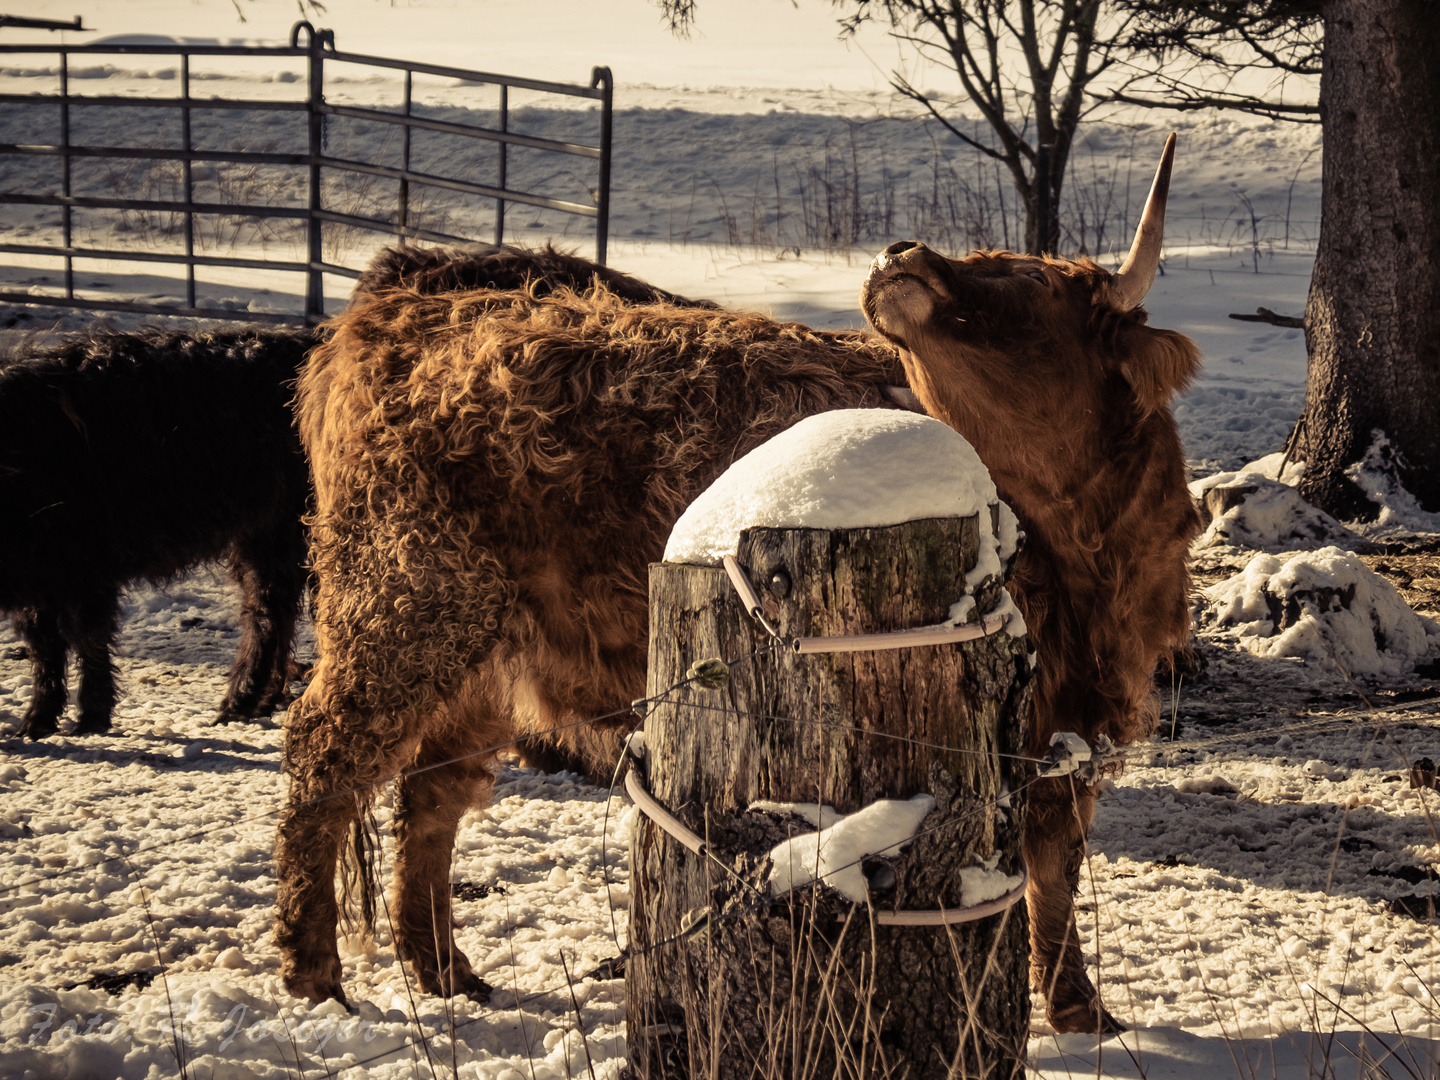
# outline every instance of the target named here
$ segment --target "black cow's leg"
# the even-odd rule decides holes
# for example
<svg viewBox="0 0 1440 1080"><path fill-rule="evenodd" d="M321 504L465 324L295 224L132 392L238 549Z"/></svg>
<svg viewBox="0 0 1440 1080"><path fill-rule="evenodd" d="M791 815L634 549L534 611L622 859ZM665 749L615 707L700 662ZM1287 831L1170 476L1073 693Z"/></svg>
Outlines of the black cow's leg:
<svg viewBox="0 0 1440 1080"><path fill-rule="evenodd" d="M66 669L67 646L55 613L48 609L24 608L16 614L13 621L14 629L26 643L31 658L32 674L32 697L19 733L32 739L40 739L55 733L67 702Z"/></svg>
<svg viewBox="0 0 1440 1080"><path fill-rule="evenodd" d="M79 666L78 718L74 734L98 734L109 730L116 697L116 669L112 659L112 647L118 631L119 617L118 593L112 590L91 596L77 608L73 616L74 625L68 635L77 655Z"/></svg>
<svg viewBox="0 0 1440 1080"><path fill-rule="evenodd" d="M231 572L242 591L241 642L216 719L220 723L253 718L268 713L286 702L291 647L305 583L303 567L303 536L297 519L294 527L300 543L277 542L269 536L246 540L236 547Z"/></svg>

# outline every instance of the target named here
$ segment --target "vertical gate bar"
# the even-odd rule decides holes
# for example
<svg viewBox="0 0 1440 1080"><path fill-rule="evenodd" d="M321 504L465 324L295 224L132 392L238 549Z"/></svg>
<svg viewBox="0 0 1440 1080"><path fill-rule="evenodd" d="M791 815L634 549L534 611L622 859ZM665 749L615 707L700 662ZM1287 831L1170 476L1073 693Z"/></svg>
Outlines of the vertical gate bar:
<svg viewBox="0 0 1440 1080"><path fill-rule="evenodd" d="M60 53L59 75L60 79L61 105L60 123L61 133L62 194L66 200L62 208L62 243L66 253L64 257L64 273L66 296L68 300L74 301L74 281L73 258L70 252L72 245L72 209L69 201L72 196L70 121L68 81L68 52L62 49Z"/></svg>
<svg viewBox="0 0 1440 1080"><path fill-rule="evenodd" d="M591 87L602 87L602 123L598 186L596 194L597 207L596 230L596 261L602 265L606 265L608 244L608 224L610 200L613 95L613 77L609 66L599 66L592 70Z"/></svg>
<svg viewBox="0 0 1440 1080"><path fill-rule="evenodd" d="M508 143L502 140L498 142L498 176L497 187L502 191L506 189L507 177L507 159ZM502 83L499 88L499 119L498 128L501 133L508 132L508 85ZM496 221L494 242L497 246L503 244L505 211L506 201L502 198L496 200Z"/></svg>
<svg viewBox="0 0 1440 1080"><path fill-rule="evenodd" d="M185 209L184 214L184 232L186 259L186 301L188 307L196 308L196 295L193 204L194 198L191 154L193 150L190 99L190 53L181 55L182 134L184 155L182 167Z"/></svg>
<svg viewBox="0 0 1440 1080"><path fill-rule="evenodd" d="M320 159L323 152L324 118L321 108L324 99L322 39L317 31L312 30L309 36L309 208L307 243L308 262L305 313L307 322L316 323L324 319L324 305L321 231L322 223L318 215L322 208Z"/></svg>
<svg viewBox="0 0 1440 1080"><path fill-rule="evenodd" d="M399 184L399 206L397 223L403 236L408 224L408 204L409 186L408 175L411 165L411 146L412 128L408 122L402 128L402 170L406 175L401 177ZM407 69L405 74L404 91L404 114L408 121L412 113L412 98L413 70Z"/></svg>

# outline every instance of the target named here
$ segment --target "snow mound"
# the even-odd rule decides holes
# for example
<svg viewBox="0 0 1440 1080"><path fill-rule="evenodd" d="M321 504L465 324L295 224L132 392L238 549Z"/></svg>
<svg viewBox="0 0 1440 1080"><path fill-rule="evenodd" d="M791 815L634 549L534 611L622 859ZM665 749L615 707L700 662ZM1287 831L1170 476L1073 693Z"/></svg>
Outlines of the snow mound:
<svg viewBox="0 0 1440 1080"><path fill-rule="evenodd" d="M1190 491L1208 525L1192 546L1196 551L1223 546L1254 548L1269 551L1285 551L1313 547L1317 541L1353 541L1356 535L1329 514L1303 500L1293 486L1273 478L1281 455L1272 455L1276 460L1268 477L1258 470L1221 473L1190 483ZM1299 476L1286 469L1287 475Z"/></svg>
<svg viewBox="0 0 1440 1080"><path fill-rule="evenodd" d="M1257 473L1268 479L1278 481L1294 487L1303 476L1305 471L1305 463L1286 459L1285 453L1278 451L1258 458L1235 471L1242 473Z"/></svg>
<svg viewBox="0 0 1440 1080"><path fill-rule="evenodd" d="M879 800L852 814L840 815L830 807L807 804L756 803L754 809L795 813L822 827L819 832L790 838L770 851L772 866L769 878L772 894L778 896L819 879L855 903L866 903L869 887L860 863L873 854L894 854L910 840L922 821L935 805L933 796L918 795L908 800Z"/></svg>
<svg viewBox="0 0 1440 1080"><path fill-rule="evenodd" d="M1373 536L1399 533L1440 532L1440 513L1428 513L1402 485L1397 474L1397 451L1383 431L1376 429L1372 433L1372 441L1363 459L1346 470L1346 474L1380 510L1377 518L1371 522L1350 524L1356 531Z"/></svg>
<svg viewBox="0 0 1440 1080"><path fill-rule="evenodd" d="M993 482L971 445L951 427L931 418L898 410L862 409L833 411L806 418L739 459L691 504L675 525L664 554L664 561L718 566L724 555L736 553L741 531L752 527L857 528L891 525L920 519L978 516L982 533L980 562L985 574L999 574L1002 561L1014 554L1018 530L1014 514L998 499ZM999 505L999 536L991 532L989 507Z"/></svg>
<svg viewBox="0 0 1440 1080"><path fill-rule="evenodd" d="M1411 671L1416 664L1440 654L1440 624L1416 614L1386 580L1373 572L1354 554L1333 546L1284 556L1257 554L1242 572L1205 590L1201 624L1235 636L1248 651L1264 657L1296 657L1323 662L1332 660L1350 674L1397 678Z"/></svg>

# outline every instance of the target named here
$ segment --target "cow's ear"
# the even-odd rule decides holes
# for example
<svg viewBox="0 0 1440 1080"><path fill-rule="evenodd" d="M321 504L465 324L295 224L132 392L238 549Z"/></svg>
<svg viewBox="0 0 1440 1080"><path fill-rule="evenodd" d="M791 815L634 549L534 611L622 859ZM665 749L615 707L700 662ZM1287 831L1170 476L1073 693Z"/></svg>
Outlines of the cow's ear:
<svg viewBox="0 0 1440 1080"><path fill-rule="evenodd" d="M1199 349L1191 339L1174 331L1135 325L1121 336L1119 355L1121 373L1130 383L1141 407L1150 414L1168 406L1174 394L1184 390L1198 374L1201 367Z"/></svg>

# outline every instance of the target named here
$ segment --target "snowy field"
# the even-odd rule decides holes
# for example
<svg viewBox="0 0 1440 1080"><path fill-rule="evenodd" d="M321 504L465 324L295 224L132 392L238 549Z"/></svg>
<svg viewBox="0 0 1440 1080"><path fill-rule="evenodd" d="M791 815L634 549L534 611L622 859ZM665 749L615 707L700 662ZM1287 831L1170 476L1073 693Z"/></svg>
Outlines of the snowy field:
<svg viewBox="0 0 1440 1080"><path fill-rule="evenodd" d="M283 991L271 932L273 814L283 798L279 723L211 725L238 638L236 597L223 576L204 570L168 586L130 589L118 655L123 691L112 736L28 743L0 734L0 1076L142 1079L180 1073L198 1078L450 1075L488 1080L583 1076L614 1077L623 1061L623 983L593 973L625 941L627 801L572 777L504 768L492 804L463 821L453 870L459 941L496 993L488 1006L412 994L382 921L376 942L341 944L353 1013L298 1003ZM1348 531L1297 506L1291 487L1247 476L1256 493L1222 515L1196 552L1203 672L1166 689L1166 723L1154 743L1136 747L1099 805L1080 902L1082 930L1109 1006L1134 1031L1108 1041L1047 1034L1037 1002L1031 1064L1043 1077L1433 1077L1440 1073L1440 942L1428 903L1440 890L1436 791L1409 786L1410 763L1440 756L1440 631L1410 610L1440 610L1440 520L1416 513L1373 470L1361 476L1391 509L1379 527ZM974 217L934 215L936 189L979 200L998 243L1007 227L994 181L891 97L881 74L895 54L881 34L847 47L832 41L827 4L753 0L720 5L689 44L670 40L642 0L603 6L560 0L543 36L516 3L385 5L336 0L315 21L334 28L343 48L577 82L601 62L616 70L616 170L610 263L664 287L827 327L860 325L855 296L870 257L892 239L915 237L956 253L974 241ZM1206 353L1205 374L1175 408L1197 482L1279 451L1302 405L1305 355L1301 332L1226 319L1229 312L1302 311L1318 221L1318 131L1254 121L1117 114L1092 129L1076 160L1069 219L1086 210L1086 249L1103 260L1125 242L1164 130L1181 132L1164 271L1147 300L1152 323L1190 333ZM284 37L296 9L277 0L239 0L247 24L220 0L110 0L84 19L104 34L147 33L206 39ZM0 732L13 731L30 697L28 662L9 628L0 629ZM293 283L249 275L214 281L213 298L278 305ZM82 93L174 93L172 81L118 63ZM0 309L0 325L35 331L83 329L90 317L53 308ZM853 245L829 239L802 205L861 208ZM228 71L205 86L219 96L289 92L263 72ZM515 215L513 240L561 239L586 253L586 237L557 222ZM50 236L54 215L0 207L0 238ZM53 291L54 266L6 257L0 271L6 285ZM5 92L51 90L43 58L0 72ZM6 107L0 143L43 139L43 117ZM0 190L49 184L39 165L0 157ZM523 117L537 134L565 131L585 117L537 107ZM31 0L21 13L69 19L71 4ZM173 279L133 280L136 294L176 295ZM458 87L435 107L483 113ZM390 93L384 84L342 86L357 102ZM286 239L230 235L225 243L281 248ZM386 148L359 131L354 152L381 155ZM215 138L243 144L253 133L218 128ZM128 241L97 218L95 239ZM1353 612L1314 597L1351 594Z"/></svg>

